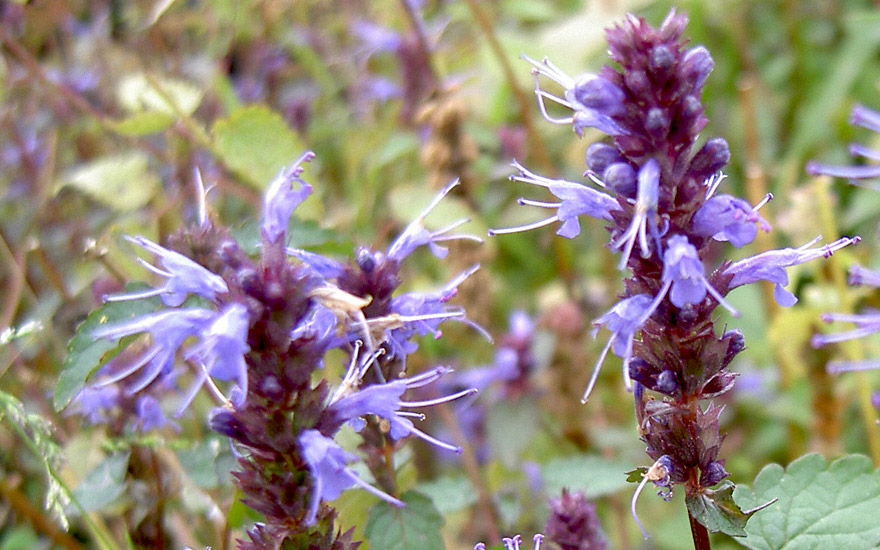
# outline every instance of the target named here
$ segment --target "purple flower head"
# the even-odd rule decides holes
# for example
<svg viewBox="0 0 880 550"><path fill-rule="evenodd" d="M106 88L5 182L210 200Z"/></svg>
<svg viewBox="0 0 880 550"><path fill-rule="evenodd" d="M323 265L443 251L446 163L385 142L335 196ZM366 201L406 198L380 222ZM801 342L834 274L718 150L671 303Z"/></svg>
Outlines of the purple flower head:
<svg viewBox="0 0 880 550"><path fill-rule="evenodd" d="M775 283L774 295L778 303L783 306L788 307L796 303L798 298L784 288L790 282L785 268L823 257L828 258L836 251L860 241L860 237L843 237L829 244L816 248L810 248L819 241L821 237L815 239L798 248L787 248L768 251L734 262L725 269L725 273L733 276L729 284L729 288L735 288L742 285L756 282L760 280L766 280Z"/></svg>
<svg viewBox="0 0 880 550"><path fill-rule="evenodd" d="M598 219L612 220L611 212L620 209L618 202L611 196L581 184L565 180L548 178L534 174L515 161L512 165L520 171L520 176L510 176L511 181L518 181L545 187L555 196L560 199L560 202L544 202L521 198L518 204L558 210L556 214L538 222L522 226L489 230L490 235L504 234L525 231L545 226L557 222L563 222L556 234L568 238L573 238L580 234L580 225L577 217L585 214Z"/></svg>
<svg viewBox="0 0 880 550"><path fill-rule="evenodd" d="M248 381L247 366L244 356L250 349L247 343L249 319L246 307L242 304L232 303L225 308L202 334L200 343L189 349L185 357L199 366L199 373L175 415L180 416L189 405L202 385L207 381L209 387L221 401L227 401L226 397L217 389L210 377L222 380L237 380L239 399L232 401L236 406L240 405L247 392Z"/></svg>
<svg viewBox="0 0 880 550"><path fill-rule="evenodd" d="M383 384L371 385L351 393L335 396L329 408L336 420L342 422L351 422L357 431L363 429L365 422L362 417L369 414L377 415L390 423L389 435L392 439L397 440L411 434L421 438L437 446L461 454L461 448L439 440L416 428L410 418L423 419L423 414L400 410L404 408L424 407L452 401L477 392L472 388L435 399L420 401L402 401L402 395L408 389L425 386L449 371L448 367L439 367L420 375Z"/></svg>
<svg viewBox="0 0 880 550"><path fill-rule="evenodd" d="M577 135L582 137L584 128L594 127L602 132L612 136L622 135L626 132L613 118L625 111L624 92L617 86L600 75L588 74L583 75L576 80L570 77L546 58L539 62L523 54L524 59L533 65L533 72L535 83L535 91L542 114L547 121L556 124L572 124ZM541 89L540 80L541 74L565 88L564 99ZM544 100L549 100L574 111L570 117L556 118L549 115Z"/></svg>
<svg viewBox="0 0 880 550"><path fill-rule="evenodd" d="M452 230L470 220L464 219L460 220L436 231L430 231L425 228L424 223L427 216L452 189L461 183L456 179L448 184L436 195L425 209L404 231L392 244L387 253L388 258L400 262L419 246L427 245L435 256L443 259L449 250L436 243L454 240L469 240L482 243L482 239L473 235L461 234L448 234Z"/></svg>
<svg viewBox="0 0 880 550"><path fill-rule="evenodd" d="M694 216L691 222L691 229L695 235L714 238L719 241L728 241L738 248L752 242L757 234L758 225L766 232L770 231L771 227L756 211L773 197L769 193L763 202L753 208L749 203L742 199L727 195L716 195L707 200Z"/></svg>
<svg viewBox="0 0 880 550"><path fill-rule="evenodd" d="M105 297L105 301L120 301L144 298L159 295L165 304L172 307L176 307L183 303L189 293L197 294L210 300L214 300L216 295L228 292L228 287L224 280L201 265L177 252L165 248L143 237L126 237L126 239L139 245L158 256L163 269L154 266L139 258L139 262L151 271L167 278L165 284L158 288L142 292L123 295Z"/></svg>
<svg viewBox="0 0 880 550"><path fill-rule="evenodd" d="M586 403L596 382L600 370L609 350L613 350L615 354L623 359L623 375L627 389L631 388L628 369L632 354L633 341L636 334L653 311L656 305L649 294L639 294L625 299L619 302L594 322L593 337L597 335L599 328L603 325L611 332L611 336L602 351L593 371L592 375L582 399L582 403Z"/></svg>
<svg viewBox="0 0 880 550"><path fill-rule="evenodd" d="M664 285L660 293L662 296L668 289L670 301L677 307L681 308L688 304L698 304L704 299L707 292L711 294L717 301L728 309L735 317L740 314L709 284L704 274L704 267L695 248L684 235L672 235L667 242L667 248L664 254L664 267L662 278Z"/></svg>
<svg viewBox="0 0 880 550"><path fill-rule="evenodd" d="M290 222L291 215L297 206L311 194L312 186L299 177L304 170L302 163L310 161L315 156L313 152L308 151L289 167L282 169L267 189L264 199L264 216L262 226L263 233L268 242L276 242L285 235ZM294 182L298 184L297 188L292 187Z"/></svg>
<svg viewBox="0 0 880 550"><path fill-rule="evenodd" d="M558 545L561 550L606 550L607 544L596 510L596 504L585 497L582 491L570 492L563 487L561 497L549 499L550 513L544 528L547 538Z"/></svg>
<svg viewBox="0 0 880 550"><path fill-rule="evenodd" d="M623 252L618 268L622 270L626 267L636 240L638 239L642 257L647 259L651 254L646 233L649 229L656 244L658 254L660 253L659 232L656 224L660 175L660 166L656 159L651 158L639 169L637 178L638 184L633 217L627 230L616 240L611 245L611 249L620 249L623 245Z"/></svg>
<svg viewBox="0 0 880 550"><path fill-rule="evenodd" d="M306 462L312 477L313 486L310 507L305 521L307 525L311 525L315 522L319 505L322 500L334 500L345 490L353 485L357 485L383 500L399 507L405 506L403 502L383 492L364 481L361 477L346 465L356 460L355 456L346 452L332 439L324 436L316 430L309 429L301 431L298 441L302 449L302 455Z"/></svg>
<svg viewBox="0 0 880 550"><path fill-rule="evenodd" d="M501 539L505 546L505 550L521 550L520 546L522 543L522 538L519 534L512 537L506 537ZM544 537L542 534L535 534L533 538L534 546L534 550L540 550ZM474 550L486 550L486 545L481 542L474 545Z"/></svg>
<svg viewBox="0 0 880 550"><path fill-rule="evenodd" d="M206 331L217 318L217 314L209 309L173 309L145 315L132 320L96 330L92 335L96 338L118 339L127 336L147 332L152 336L152 346L130 365L99 383L98 387L106 386L115 383L141 371L139 377L127 387L126 394L131 395L142 390L161 375L167 376L171 375L176 351L187 338L199 335Z"/></svg>
<svg viewBox="0 0 880 550"><path fill-rule="evenodd" d="M668 501L673 497L672 482L670 475L673 470L673 461L671 457L667 455L663 455L643 473L643 477L633 495L631 502L631 511L632 515L642 532L646 540L650 536L638 517L636 509L637 501L642 491L649 481L654 483L655 487L659 487L658 495Z"/></svg>
<svg viewBox="0 0 880 550"><path fill-rule="evenodd" d="M860 180L874 178L880 176L880 165L865 165L855 166L826 164L815 161L809 161L806 166L806 171L812 175L825 175L853 180ZM866 128L880 134L880 112L868 108L862 105L858 104L853 107L850 117L850 123ZM871 160L880 160L880 152L858 144L850 144L850 153Z"/></svg>

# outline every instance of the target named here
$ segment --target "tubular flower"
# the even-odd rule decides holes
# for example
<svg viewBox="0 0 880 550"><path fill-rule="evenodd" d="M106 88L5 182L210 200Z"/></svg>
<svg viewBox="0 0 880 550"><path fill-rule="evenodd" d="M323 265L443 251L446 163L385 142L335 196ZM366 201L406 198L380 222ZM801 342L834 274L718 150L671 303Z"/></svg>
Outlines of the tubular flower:
<svg viewBox="0 0 880 550"><path fill-rule="evenodd" d="M404 506L403 502L385 493L366 482L355 472L346 465L355 460L355 456L344 451L333 439L326 437L316 430L308 429L301 432L298 439L303 455L312 476L313 485L309 510L305 520L307 525L312 525L315 521L319 505L322 500L334 500L345 490L352 486L357 485L385 501L396 506Z"/></svg>
<svg viewBox="0 0 880 550"><path fill-rule="evenodd" d="M611 212L621 208L613 197L584 185L566 180L546 178L535 174L514 161L513 166L520 171L520 176L510 176L511 180L545 187L561 201L559 202L544 202L521 198L518 204L558 210L556 214L538 222L522 226L488 231L490 235L496 235L530 230L557 222L563 222L556 234L568 238L573 238L580 234L580 225L577 217L585 214L599 219L612 220Z"/></svg>
<svg viewBox="0 0 880 550"><path fill-rule="evenodd" d="M768 233L772 227L756 212L767 202L772 199L772 195L768 194L763 201L754 207L744 200L730 195L717 195L707 200L694 216L691 223L691 227L694 234L705 237L711 237L718 241L728 241L738 249L750 243L756 238L758 227Z"/></svg>
<svg viewBox="0 0 880 550"><path fill-rule="evenodd" d="M264 210L262 228L263 233L269 242L275 242L285 235L289 225L291 216L296 207L310 195L313 187L299 177L304 170L303 163L311 161L315 156L313 152L308 151L289 167L282 169L268 187L264 200ZM299 186L296 188L292 187L295 182Z"/></svg>
<svg viewBox="0 0 880 550"><path fill-rule="evenodd" d="M787 248L767 251L732 263L724 270L724 274L733 275L728 288L735 288L742 285L756 282L760 280L766 280L775 283L774 296L779 304L786 307L794 305L798 300L793 294L784 288L789 282L788 275L785 268L820 258L828 258L835 252L845 247L859 242L861 238L857 237L843 237L829 244L816 248L810 248L822 238L818 237L798 248Z"/></svg>
<svg viewBox="0 0 880 550"><path fill-rule="evenodd" d="M451 370L444 367L439 367L420 375L383 384L371 385L343 396L330 405L329 412L339 421L350 421L358 432L366 425L363 416L373 414L389 422L389 436L395 441L412 434L441 448L460 454L462 449L457 446L441 441L416 428L410 418L425 418L422 414L401 410L405 408L419 408L448 402L476 393L476 389L469 389L435 399L419 401L403 401L402 396L405 390L425 386Z"/></svg>
<svg viewBox="0 0 880 550"><path fill-rule="evenodd" d="M201 265L179 253L165 248L143 237L125 237L127 240L138 244L159 257L163 269L158 268L139 258L139 262L151 271L167 278L165 284L158 288L142 292L116 296L105 297L105 301L119 301L139 299L158 295L167 306L175 307L181 305L189 293L197 294L209 300L214 300L217 295L228 292L228 286L224 280Z"/></svg>

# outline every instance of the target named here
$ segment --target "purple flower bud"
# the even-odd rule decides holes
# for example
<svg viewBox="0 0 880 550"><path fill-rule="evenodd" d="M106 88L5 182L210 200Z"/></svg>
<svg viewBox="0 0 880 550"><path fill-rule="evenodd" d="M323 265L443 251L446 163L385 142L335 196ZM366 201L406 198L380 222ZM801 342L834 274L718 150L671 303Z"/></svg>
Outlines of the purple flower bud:
<svg viewBox="0 0 880 550"><path fill-rule="evenodd" d="M666 137L670 129L670 120L665 111L657 106L653 108L649 109L645 119L645 129L652 138L659 141Z"/></svg>
<svg viewBox="0 0 880 550"><path fill-rule="evenodd" d="M710 54L706 48L702 46L697 46L688 50L685 54L683 58L680 71L683 73L682 79L691 83L697 89L702 87L714 67L714 62Z"/></svg>
<svg viewBox="0 0 880 550"><path fill-rule="evenodd" d="M571 103L584 110L593 110L607 116L613 116L619 114L625 110L624 102L625 96L624 92L614 84L601 76L593 75L586 75L578 80L570 90L566 90L566 97Z"/></svg>
<svg viewBox="0 0 880 550"><path fill-rule="evenodd" d="M698 152L694 156L691 162L690 169L690 175L698 181L702 181L719 171L730 162L730 153L728 143L721 137L708 140Z"/></svg>
<svg viewBox="0 0 880 550"><path fill-rule="evenodd" d="M636 197L638 185L638 175L635 169L627 162L617 162L609 166L603 173L603 180L606 186L611 189L617 194L631 199Z"/></svg>
<svg viewBox="0 0 880 550"><path fill-rule="evenodd" d="M126 237L126 239L139 245L158 256L163 269L158 268L139 258L139 262L151 271L167 278L165 284L158 288L142 292L123 295L105 297L105 301L121 301L139 299L159 295L167 306L176 307L183 303L189 293L197 294L209 300L214 300L217 294L222 294L228 292L228 288L224 280L204 267L183 255L163 247L143 237Z"/></svg>
<svg viewBox="0 0 880 550"><path fill-rule="evenodd" d="M700 486L705 488L713 486L730 475L724 468L724 460L720 461L713 461L709 463L701 473L700 480Z"/></svg>
<svg viewBox="0 0 880 550"><path fill-rule="evenodd" d="M297 206L311 194L313 187L299 177L304 170L301 163L308 162L314 157L314 153L308 151L289 167L282 169L269 186L264 197L264 214L262 228L265 238L270 242L276 242L285 235L290 222L291 215ZM294 181L298 184L298 188L293 188Z"/></svg>
<svg viewBox="0 0 880 550"><path fill-rule="evenodd" d="M589 146L586 153L586 163L589 169L596 174L602 175L611 164L622 162L623 158L617 148L602 142L596 142Z"/></svg>

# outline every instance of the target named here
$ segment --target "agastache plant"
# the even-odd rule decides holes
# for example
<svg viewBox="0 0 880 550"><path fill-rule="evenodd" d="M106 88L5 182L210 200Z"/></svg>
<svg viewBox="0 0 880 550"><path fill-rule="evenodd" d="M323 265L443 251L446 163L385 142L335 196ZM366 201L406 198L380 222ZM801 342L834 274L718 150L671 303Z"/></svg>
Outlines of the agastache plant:
<svg viewBox="0 0 880 550"><path fill-rule="evenodd" d="M532 66L539 109L547 121L571 126L580 138L588 127L609 135L609 139L590 145L586 154L585 183L542 177L517 163L511 180L546 188L557 200L550 202L520 198L520 204L548 209L555 213L541 221L519 227L492 230L490 234L511 233L559 223L557 234L570 239L580 234L579 216L586 215L606 222L610 237L607 247L620 254L618 267L626 273L619 302L595 321L594 337L604 328L610 333L582 400L587 401L609 350L622 359L624 383L633 393L639 435L653 464L635 471L630 481L640 481L632 501L632 514L647 538L648 534L636 515L636 499L649 482L667 501L678 487L685 493L695 548L710 548L706 525L710 516L726 518L711 527L741 537L750 512L742 512L732 499L733 486L719 454L724 437L719 425L722 407L706 402L731 390L736 376L727 366L746 345L741 331L716 328L716 306L722 306L734 317L740 315L725 298L732 289L762 280L774 283L776 301L787 307L798 300L786 287L789 282L786 268L826 256L859 240L846 237L819 247L817 239L800 247L767 251L744 259L710 264L717 242L727 242L738 248L751 243L758 230L771 230L758 211L771 197L756 205L718 191L731 153L725 139L714 137L698 143L698 135L707 123L700 97L714 63L703 46L687 47L682 35L688 18L672 10L657 29L635 15L607 31L610 61L599 73L572 78L546 58L540 61L523 56ZM562 87L561 95L543 88L547 79ZM561 106L571 113L564 116L551 114Z"/></svg>
<svg viewBox="0 0 880 550"><path fill-rule="evenodd" d="M307 153L270 183L265 197L258 258L252 258L230 233L207 216L201 179L196 178L202 200L198 223L173 235L167 248L142 237L128 238L158 258L159 267L141 262L164 280L154 289L107 297L108 301L138 300L159 295L167 308L98 329L92 336L114 340L140 334L150 336L141 352L119 355L125 360L98 372L77 398L77 407L93 421L103 421L102 411L118 405L119 396L134 397L176 392L179 358L194 369L191 385L181 394L175 416L184 414L201 388L207 387L219 405L210 414L210 427L230 439L239 461L233 475L246 504L264 516L237 545L242 550L297 548L345 550L358 547L350 531L341 534L334 525L335 511L328 503L350 488L357 486L395 506L402 506L392 456L410 434L448 451L460 453L461 448L429 435L417 427L425 408L475 393L470 388L429 400L407 400L406 391L434 383L451 369L441 366L415 374L406 371L406 357L419 347L414 338L428 334L439 337L441 322L452 319L471 324L462 308L451 303L458 285L478 267L472 267L437 291L400 293L401 263L418 247L427 246L440 258L447 254L442 242L457 239L480 241L478 237L450 233L458 224L433 232L423 225L428 212L457 184L451 182L385 252L362 247L351 263L285 246L292 213L313 189L301 176L313 153ZM339 349L347 359L347 369L341 381L322 376L327 351ZM335 438L346 423L362 435L361 456L343 448ZM158 427L164 420L155 410L159 402L138 412L140 428ZM351 464L362 459L373 475L375 485L358 474Z"/></svg>

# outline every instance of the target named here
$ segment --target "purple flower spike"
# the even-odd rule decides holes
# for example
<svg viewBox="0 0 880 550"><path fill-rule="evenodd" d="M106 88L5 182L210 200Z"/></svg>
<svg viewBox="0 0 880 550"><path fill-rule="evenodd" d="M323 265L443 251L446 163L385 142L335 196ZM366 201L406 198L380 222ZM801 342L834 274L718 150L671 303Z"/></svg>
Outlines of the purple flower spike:
<svg viewBox="0 0 880 550"><path fill-rule="evenodd" d="M534 174L515 161L512 165L520 171L520 176L511 176L511 180L545 187L554 195L562 201L558 202L544 202L521 198L518 204L558 210L556 214L538 222L522 226L489 230L490 235L504 234L525 231L545 226L557 222L563 222L556 234L568 238L573 238L580 234L580 225L577 217L585 214L598 219L612 220L611 212L620 209L618 202L611 196L581 184L565 180L548 178Z"/></svg>
<svg viewBox="0 0 880 550"><path fill-rule="evenodd" d="M127 336L147 332L151 334L153 342L152 347L133 363L107 379L101 381L97 387L107 386L124 379L143 369L143 371L137 380L127 387L126 393L130 395L142 390L161 375L170 375L176 351L187 338L197 335L208 329L217 317L217 313L203 309L173 309L142 316L130 321L98 329L92 334L96 338L118 339Z"/></svg>
<svg viewBox="0 0 880 550"><path fill-rule="evenodd" d="M348 463L354 461L356 457L344 451L334 440L324 436L316 430L310 429L301 431L298 440L302 450L302 454L308 466L313 479L313 485L312 496L309 511L305 520L307 525L313 525L316 519L318 508L321 500L334 500L345 490L356 484L379 498L399 507L404 507L405 503L379 490L363 480L354 471L347 467Z"/></svg>
<svg viewBox="0 0 880 550"><path fill-rule="evenodd" d="M798 300L793 294L784 288L790 282L785 268L823 257L829 257L838 250L860 241L860 237L844 237L826 245L816 248L810 248L819 241L821 236L800 247L771 250L734 262L725 269L725 274L733 275L729 285L731 289L742 285L756 282L760 280L766 280L775 283L774 296L779 304L785 307L793 306Z"/></svg>
<svg viewBox="0 0 880 550"><path fill-rule="evenodd" d="M143 237L126 237L126 239L139 245L158 256L163 269L158 268L139 258L139 262L151 271L167 278L165 284L158 288L142 292L123 295L105 297L105 301L121 301L139 299L159 295L167 306L176 307L183 303L189 293L197 294L210 300L214 300L217 294L222 294L228 292L228 287L225 281L220 277L194 261L174 251L165 248Z"/></svg>
<svg viewBox="0 0 880 550"><path fill-rule="evenodd" d="M664 285L658 295L658 299L669 290L669 296L671 303L680 309L688 304L698 304L704 299L707 292L720 304L730 311L733 316L740 315L707 280L704 274L704 267L695 248L684 235L674 235L667 240L667 249L664 254L664 267L662 278Z"/></svg>
<svg viewBox="0 0 880 550"><path fill-rule="evenodd" d="M711 198L698 210L692 219L691 226L694 234L706 237L711 237L719 241L728 241L738 248L752 242L757 234L758 225L764 232L769 232L772 227L756 211L773 197L769 193L762 202L753 207L745 200L729 195L718 195Z"/></svg>
<svg viewBox="0 0 880 550"><path fill-rule="evenodd" d="M282 169L267 189L264 199L264 215L262 229L266 239L270 242L276 242L285 235L290 222L291 216L296 207L310 195L313 187L299 177L304 170L302 164L313 159L315 155L312 151L308 151L289 167ZM298 183L298 188L293 188L293 182Z"/></svg>
<svg viewBox="0 0 880 550"><path fill-rule="evenodd" d="M387 257L400 262L419 246L427 245L436 257L443 258L447 255L448 249L436 243L454 240L469 240L482 243L482 239L474 235L460 234L449 234L452 230L469 221L468 219L462 219L436 231L430 231L425 228L424 223L428 215L451 190L461 182L457 179L448 184L434 197L430 203L414 221L410 223L404 231L395 241L388 250Z"/></svg>
<svg viewBox="0 0 880 550"><path fill-rule="evenodd" d="M597 334L600 327L604 325L612 334L602 351L593 371L592 375L581 401L586 403L596 382L600 370L609 350L613 350L615 354L623 359L623 377L628 390L632 387L629 377L629 363L632 356L633 338L656 306L650 295L646 294L638 294L619 302L594 322L593 337Z"/></svg>

